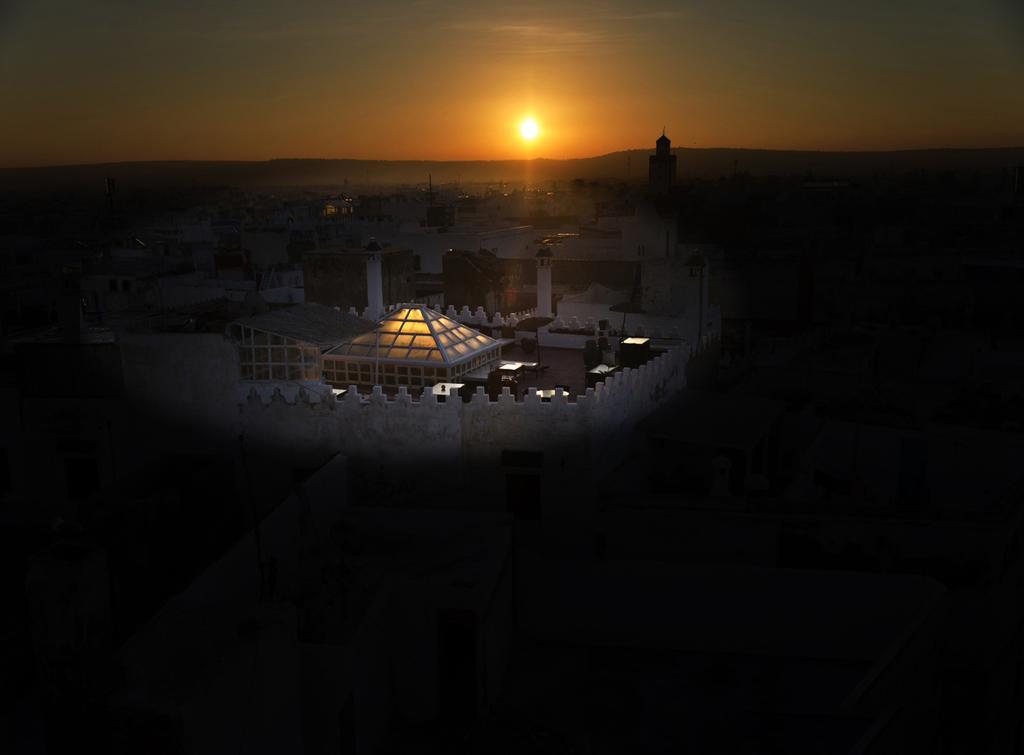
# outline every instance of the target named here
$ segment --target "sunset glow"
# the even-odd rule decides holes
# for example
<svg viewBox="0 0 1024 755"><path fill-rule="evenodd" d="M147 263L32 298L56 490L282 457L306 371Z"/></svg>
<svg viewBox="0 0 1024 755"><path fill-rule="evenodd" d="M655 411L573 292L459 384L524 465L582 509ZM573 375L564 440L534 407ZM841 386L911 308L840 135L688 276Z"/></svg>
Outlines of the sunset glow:
<svg viewBox="0 0 1024 755"><path fill-rule="evenodd" d="M525 119L520 123L519 130L523 139L529 142L537 139L540 133L539 127L535 119L530 117Z"/></svg>
<svg viewBox="0 0 1024 755"><path fill-rule="evenodd" d="M977 0L965 20L952 4L923 0L856 4L827 0L786 10L750 0L680 6L667 0L610 0L595 7L580 0L507 4L458 1L441 5L390 0L356 12L347 5L298 0L287 8L262 1L243 14L229 0L187 0L167 6L112 0L99 10L75 0L15 1L0 16L0 166L154 159L266 159L286 157L464 160L519 159L525 154L557 160L642 148L668 123L676 146L841 150L1003 146L1024 143L1023 14L1011 0Z"/></svg>

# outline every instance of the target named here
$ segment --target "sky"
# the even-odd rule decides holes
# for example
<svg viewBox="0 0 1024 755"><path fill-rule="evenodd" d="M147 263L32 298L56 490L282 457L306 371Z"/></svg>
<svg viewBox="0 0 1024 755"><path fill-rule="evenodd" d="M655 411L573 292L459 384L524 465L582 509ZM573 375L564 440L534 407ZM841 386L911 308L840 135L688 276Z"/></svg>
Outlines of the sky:
<svg viewBox="0 0 1024 755"><path fill-rule="evenodd" d="M0 167L138 160L259 160L277 158L458 159L572 158L651 146L664 126L675 146L859 150L1024 145L1024 2L1017 0L737 0L659 2L655 0L433 1L264 0L0 0ZM539 138L529 143L519 134L518 123L531 115L541 128Z"/></svg>

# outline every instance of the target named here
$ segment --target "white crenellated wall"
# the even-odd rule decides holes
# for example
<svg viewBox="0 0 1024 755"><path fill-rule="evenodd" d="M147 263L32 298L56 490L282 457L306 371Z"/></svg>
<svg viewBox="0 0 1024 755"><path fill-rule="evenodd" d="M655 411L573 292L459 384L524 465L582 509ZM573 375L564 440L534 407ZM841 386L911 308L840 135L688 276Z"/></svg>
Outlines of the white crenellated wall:
<svg viewBox="0 0 1024 755"><path fill-rule="evenodd" d="M450 305L444 309L443 314L461 323L475 327L486 326L493 328L498 328L508 325L513 327L523 320L535 316L535 310L529 309L504 315L500 311L492 314L487 313L481 306L473 310L466 305L460 308ZM354 307L349 307L348 313L372 321L376 319L368 307L361 313ZM383 312L391 312L400 305L390 304L383 308Z"/></svg>
<svg viewBox="0 0 1024 755"><path fill-rule="evenodd" d="M416 400L402 387L394 398L388 398L377 385L371 395L360 395L353 385L340 400L320 385L239 383L240 422L246 435L269 443L292 444L318 452L341 452L353 458L370 458L381 464L438 460L495 463L503 449L571 449L599 469L622 453L622 443L616 441L635 426L637 422L686 386L685 368L689 353L674 348L637 369L625 369L570 401L562 391L549 402L541 401L532 388L520 402L506 391L492 402L481 387L469 402L439 400L429 391Z"/></svg>

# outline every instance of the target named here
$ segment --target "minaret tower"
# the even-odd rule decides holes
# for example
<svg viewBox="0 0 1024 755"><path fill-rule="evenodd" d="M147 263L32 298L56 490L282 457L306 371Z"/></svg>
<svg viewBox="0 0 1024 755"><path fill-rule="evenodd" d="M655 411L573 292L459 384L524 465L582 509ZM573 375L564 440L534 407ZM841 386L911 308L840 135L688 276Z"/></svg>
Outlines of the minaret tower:
<svg viewBox="0 0 1024 755"><path fill-rule="evenodd" d="M656 154L649 156L649 188L653 194L664 194L670 191L676 179L677 159L671 152L671 142L664 132L656 141Z"/></svg>

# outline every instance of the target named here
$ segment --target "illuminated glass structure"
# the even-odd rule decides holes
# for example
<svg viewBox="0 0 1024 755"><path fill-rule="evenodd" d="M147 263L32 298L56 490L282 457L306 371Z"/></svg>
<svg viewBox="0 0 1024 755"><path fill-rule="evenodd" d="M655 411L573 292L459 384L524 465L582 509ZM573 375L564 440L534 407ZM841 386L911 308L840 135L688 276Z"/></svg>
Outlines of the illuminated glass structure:
<svg viewBox="0 0 1024 755"><path fill-rule="evenodd" d="M401 304L381 319L376 328L341 344L324 355L324 380L335 387L344 387L349 385L428 386L441 382L450 382L471 371L491 365L496 367L500 358L500 345L498 341L421 304Z"/></svg>

